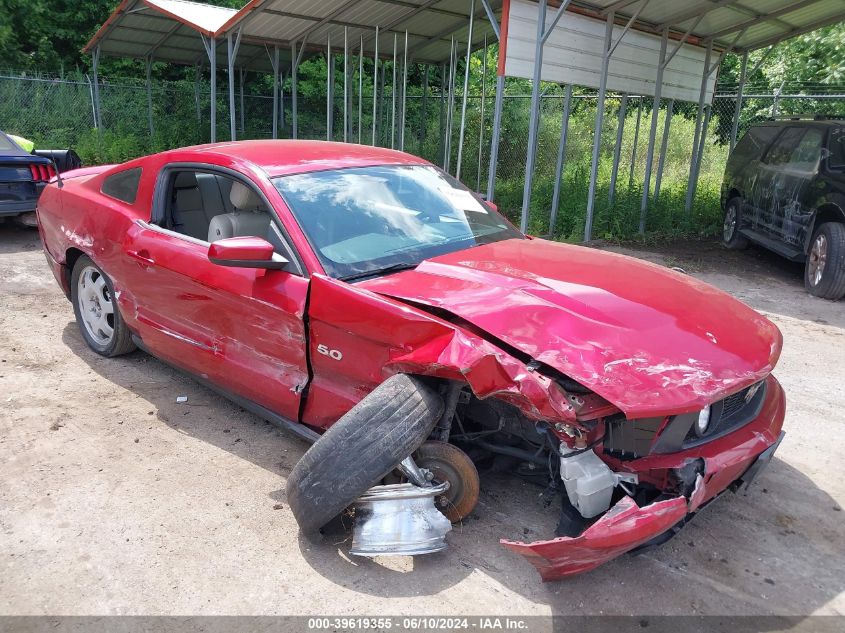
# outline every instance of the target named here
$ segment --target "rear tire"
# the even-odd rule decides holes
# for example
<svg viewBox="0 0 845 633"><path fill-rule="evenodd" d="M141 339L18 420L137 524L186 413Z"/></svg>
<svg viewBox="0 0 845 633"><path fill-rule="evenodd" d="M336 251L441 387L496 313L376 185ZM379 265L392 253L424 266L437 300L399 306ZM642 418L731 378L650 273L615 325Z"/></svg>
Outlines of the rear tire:
<svg viewBox="0 0 845 633"><path fill-rule="evenodd" d="M345 414L309 449L292 470L286 485L287 501L303 533L315 532L342 511L416 450L428 437L445 407L440 396L418 378L403 374L397 374L387 379Z"/></svg>
<svg viewBox="0 0 845 633"><path fill-rule="evenodd" d="M741 197L735 196L729 200L726 206L723 228L722 242L725 247L731 250L740 250L748 247L748 240L740 234L741 218Z"/></svg>
<svg viewBox="0 0 845 633"><path fill-rule="evenodd" d="M131 334L120 313L115 297L113 285L109 278L89 257L82 255L76 260L71 277L71 298L77 323L84 339L90 348L98 354L107 357L114 357L128 353L136 349L131 339Z"/></svg>
<svg viewBox="0 0 845 633"><path fill-rule="evenodd" d="M833 300L838 300L845 296L845 225L838 222L827 222L820 225L813 236L805 264L805 288L811 294L818 297Z"/></svg>

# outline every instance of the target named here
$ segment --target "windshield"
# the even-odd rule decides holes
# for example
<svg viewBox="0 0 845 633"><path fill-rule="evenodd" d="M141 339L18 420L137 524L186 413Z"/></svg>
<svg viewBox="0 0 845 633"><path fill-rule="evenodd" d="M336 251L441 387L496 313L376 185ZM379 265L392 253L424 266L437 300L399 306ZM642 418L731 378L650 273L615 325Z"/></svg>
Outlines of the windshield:
<svg viewBox="0 0 845 633"><path fill-rule="evenodd" d="M353 279L413 266L430 257L479 245L523 236L501 216L485 204L456 180L434 167L388 165L323 171L279 177L273 181L299 223L328 274L334 278Z"/></svg>

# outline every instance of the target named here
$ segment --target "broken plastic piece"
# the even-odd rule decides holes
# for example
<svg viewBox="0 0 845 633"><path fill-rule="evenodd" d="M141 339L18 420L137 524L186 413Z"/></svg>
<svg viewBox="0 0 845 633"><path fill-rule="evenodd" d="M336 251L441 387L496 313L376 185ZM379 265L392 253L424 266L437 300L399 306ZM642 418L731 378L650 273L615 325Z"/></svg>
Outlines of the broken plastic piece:
<svg viewBox="0 0 845 633"><path fill-rule="evenodd" d="M188 397L183 395L177 397L176 400L177 403L183 403L188 401Z"/></svg>

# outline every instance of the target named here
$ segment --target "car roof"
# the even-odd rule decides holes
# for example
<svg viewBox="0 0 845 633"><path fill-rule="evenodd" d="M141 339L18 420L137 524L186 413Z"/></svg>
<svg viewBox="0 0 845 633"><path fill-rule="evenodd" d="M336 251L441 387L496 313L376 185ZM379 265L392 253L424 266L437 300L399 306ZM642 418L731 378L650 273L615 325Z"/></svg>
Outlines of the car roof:
<svg viewBox="0 0 845 633"><path fill-rule="evenodd" d="M174 160L185 160L185 153L196 154L196 159L200 160L205 156L227 156L250 162L266 171L270 177L321 170L378 165L424 165L431 164L423 159L400 151L371 146L337 142L304 140L249 140L201 145L166 151L163 156L174 154Z"/></svg>
<svg viewBox="0 0 845 633"><path fill-rule="evenodd" d="M837 118L821 118L817 119L813 118L802 118L798 117L792 118L768 119L764 121L753 123L751 127L772 126L778 127L783 126L797 127L795 126L819 126L828 127L845 125L845 119Z"/></svg>

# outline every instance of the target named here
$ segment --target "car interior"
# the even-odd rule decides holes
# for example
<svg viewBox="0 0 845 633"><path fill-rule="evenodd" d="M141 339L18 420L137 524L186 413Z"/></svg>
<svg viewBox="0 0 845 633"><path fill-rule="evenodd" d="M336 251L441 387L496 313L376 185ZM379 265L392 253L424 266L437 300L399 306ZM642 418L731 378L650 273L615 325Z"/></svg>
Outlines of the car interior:
<svg viewBox="0 0 845 633"><path fill-rule="evenodd" d="M210 242L233 237L250 236L267 237L271 221L271 215L265 203L252 188L238 181L220 174L185 170L175 173L171 180L168 202L167 227L174 231L199 240Z"/></svg>

